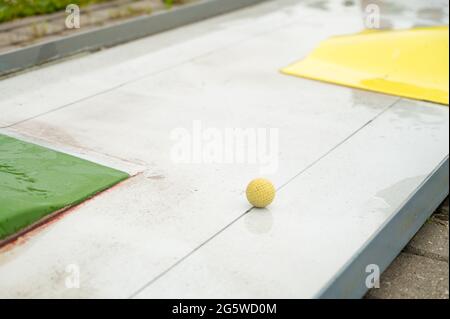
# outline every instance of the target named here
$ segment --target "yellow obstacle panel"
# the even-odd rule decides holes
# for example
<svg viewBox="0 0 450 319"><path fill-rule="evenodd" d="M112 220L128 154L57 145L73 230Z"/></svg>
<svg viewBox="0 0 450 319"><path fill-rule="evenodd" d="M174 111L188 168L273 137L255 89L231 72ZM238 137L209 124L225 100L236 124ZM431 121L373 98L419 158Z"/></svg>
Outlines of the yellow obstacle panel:
<svg viewBox="0 0 450 319"><path fill-rule="evenodd" d="M432 27L416 28L408 30L384 31L368 31L353 35L333 37L321 43L308 57L303 60L283 69L282 73L368 90L410 98L429 101L449 105L449 35L448 26Z"/></svg>

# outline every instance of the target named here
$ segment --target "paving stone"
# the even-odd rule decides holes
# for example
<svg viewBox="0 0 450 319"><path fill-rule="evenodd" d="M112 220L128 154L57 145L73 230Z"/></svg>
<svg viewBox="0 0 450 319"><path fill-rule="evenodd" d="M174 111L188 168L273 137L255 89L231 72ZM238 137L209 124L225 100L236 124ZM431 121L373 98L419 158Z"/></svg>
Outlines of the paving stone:
<svg viewBox="0 0 450 319"><path fill-rule="evenodd" d="M449 299L449 294L448 282L449 278L449 270L447 262L435 260L430 258L407 253L401 253L382 275L379 289L371 289L368 293L365 298L374 299Z"/></svg>
<svg viewBox="0 0 450 319"><path fill-rule="evenodd" d="M435 259L448 262L449 258L449 236L448 221L436 221L431 219L422 227L405 248L405 252L411 253Z"/></svg>
<svg viewBox="0 0 450 319"><path fill-rule="evenodd" d="M433 215L433 218L448 221L449 219L449 198L447 197L446 199L439 207Z"/></svg>

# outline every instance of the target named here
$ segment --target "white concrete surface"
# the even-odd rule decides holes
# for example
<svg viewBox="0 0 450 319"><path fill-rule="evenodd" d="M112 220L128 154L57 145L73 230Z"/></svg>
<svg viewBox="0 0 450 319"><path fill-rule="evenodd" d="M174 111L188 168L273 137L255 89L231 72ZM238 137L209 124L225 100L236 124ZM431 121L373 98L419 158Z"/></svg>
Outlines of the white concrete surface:
<svg viewBox="0 0 450 319"><path fill-rule="evenodd" d="M281 75L278 70L305 55L321 40L331 35L361 31L362 23L358 8L335 8L339 13L325 11L293 1L282 0L270 2L104 51L44 67L0 82L0 133L14 134L39 143L108 163L115 163L136 176L73 210L57 221L31 233L17 243L0 250L0 297L157 297L313 297L323 286L400 205L448 154L448 108ZM246 212L250 208L243 193L247 182L260 174L256 164L177 164L169 157L172 147L171 132L178 127L190 128L198 119L205 127L226 128L279 128L279 169L269 176L280 190L274 203L267 210ZM80 289L68 289L66 266L76 264L80 270Z"/></svg>

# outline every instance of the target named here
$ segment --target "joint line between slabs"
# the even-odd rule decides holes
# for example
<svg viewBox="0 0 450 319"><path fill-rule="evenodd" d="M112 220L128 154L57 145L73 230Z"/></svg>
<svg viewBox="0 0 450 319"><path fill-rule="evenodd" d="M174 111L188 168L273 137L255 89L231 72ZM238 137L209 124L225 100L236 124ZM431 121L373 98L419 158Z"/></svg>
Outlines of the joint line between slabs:
<svg viewBox="0 0 450 319"><path fill-rule="evenodd" d="M221 229L195 248L172 265L154 278L147 283L131 295L128 299L132 299L148 287L161 278L170 271L177 266L196 252L226 230L241 218L250 212L254 208L252 207L237 217L228 224Z"/></svg>
<svg viewBox="0 0 450 319"><path fill-rule="evenodd" d="M145 74L137 78L129 80L99 92L93 94L65 104L22 120L9 124L0 127L0 129L7 129L24 123L29 121L52 113L66 108L76 104L90 99L110 92L125 86L132 83L138 82L144 79L149 78L182 66L183 65L199 59L204 58L210 55L220 51L227 50L233 47L242 43L274 32L285 27L295 24L295 21L280 26L272 30L267 31L251 35L248 37L229 44L222 47L217 48L176 64L157 71L151 73ZM126 45L127 43L123 44Z"/></svg>
<svg viewBox="0 0 450 319"><path fill-rule="evenodd" d="M230 227L236 222L251 211L254 208L252 207L237 217L206 240L165 270L136 291L128 299L132 299L165 275L192 255ZM381 111L371 119L340 142L324 154L310 164L278 188L277 191L280 190L296 178L312 167L335 150L346 142L352 137L359 133L363 129L369 125L383 114L390 109L397 103L402 99L399 98L396 100Z"/></svg>
<svg viewBox="0 0 450 319"><path fill-rule="evenodd" d="M351 138L357 134L373 122L387 111L397 104L401 99L402 98L397 98L394 102L390 104L377 114L371 119L344 139L337 144L321 156L315 160L291 178L286 182L280 186L277 190L278 191L280 190L299 176L315 165L334 151L342 145L344 144Z"/></svg>

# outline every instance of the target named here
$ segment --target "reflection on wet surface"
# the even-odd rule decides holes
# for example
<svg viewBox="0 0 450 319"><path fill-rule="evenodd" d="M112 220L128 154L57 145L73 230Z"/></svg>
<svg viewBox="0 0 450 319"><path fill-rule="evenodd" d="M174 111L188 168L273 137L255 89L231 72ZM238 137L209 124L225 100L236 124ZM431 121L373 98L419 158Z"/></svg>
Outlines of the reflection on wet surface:
<svg viewBox="0 0 450 319"><path fill-rule="evenodd" d="M407 194L416 189L425 178L427 176L416 176L414 177L406 178L376 193L375 197L382 200L385 204L385 208L379 208L386 213L390 213L392 211L392 207L397 207L400 205L399 198L403 198Z"/></svg>
<svg viewBox="0 0 450 319"><path fill-rule="evenodd" d="M403 101L397 104L395 108L392 109L393 114L395 114L399 119L404 120L414 120L415 124L421 127L441 126L446 120L448 123L448 117L445 116L446 110L445 108L437 107L432 107L434 104L420 101L409 101L405 102Z"/></svg>
<svg viewBox="0 0 450 319"><path fill-rule="evenodd" d="M262 234L269 232L272 228L273 224L273 215L269 209L253 209L250 213L246 214L244 218L244 222L246 227L249 232L257 235Z"/></svg>
<svg viewBox="0 0 450 319"><path fill-rule="evenodd" d="M328 3L329 5L329 1L327 0L318 0L314 1L308 1L306 2L306 6L313 8L319 9L322 10L329 10Z"/></svg>
<svg viewBox="0 0 450 319"><path fill-rule="evenodd" d="M364 19L367 5L374 4L379 7L380 17L380 29L391 29L408 28L420 26L431 26L448 24L449 18L448 1L438 0L425 1L415 0L402 0L398 1L390 0L361 0L360 3Z"/></svg>
<svg viewBox="0 0 450 319"><path fill-rule="evenodd" d="M303 2L306 7L332 12L340 7L346 8L359 7L364 25L372 11L368 10L368 6L377 6L380 14L380 29L391 29L408 28L420 26L448 25L449 21L449 4L447 0L431 0L427 1L419 0L341 0L337 1L323 0L307 0Z"/></svg>

